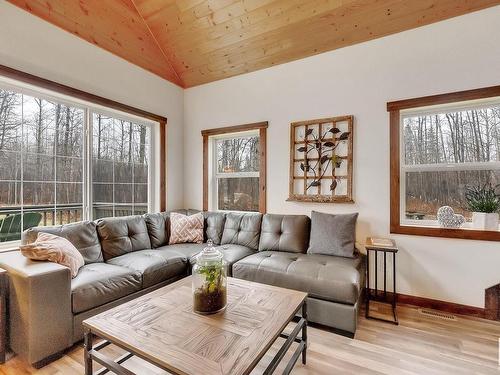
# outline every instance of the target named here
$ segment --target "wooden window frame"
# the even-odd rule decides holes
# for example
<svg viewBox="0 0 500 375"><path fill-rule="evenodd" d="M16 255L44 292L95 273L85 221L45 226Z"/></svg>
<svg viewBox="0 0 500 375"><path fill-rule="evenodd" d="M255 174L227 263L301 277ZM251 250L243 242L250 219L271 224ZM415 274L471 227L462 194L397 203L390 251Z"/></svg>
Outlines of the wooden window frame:
<svg viewBox="0 0 500 375"><path fill-rule="evenodd" d="M264 122L252 123L234 126L208 129L201 131L203 142L203 210L207 212L209 204L209 165L210 161L209 150L209 137L226 134L257 130L259 131L260 160L259 171L259 212L264 214L266 211L266 186L267 166L266 162L267 156L267 135L268 121Z"/></svg>
<svg viewBox="0 0 500 375"><path fill-rule="evenodd" d="M469 229L454 229L435 227L424 227L401 225L400 218L400 133L400 111L407 109L445 104L496 97L500 97L500 85L489 87L429 96L390 102L387 103L387 110L390 116L390 232L396 234L467 239L477 240L500 241L500 231L488 231Z"/></svg>
<svg viewBox="0 0 500 375"><path fill-rule="evenodd" d="M166 135L167 118L115 101L102 97L71 87L15 69L9 67L4 65L0 65L0 76L5 77L64 95L87 102L147 119L159 124L160 143L159 178L160 184L159 188L160 196L159 203L160 207L160 211L166 211L167 202L167 198L166 194L167 190L166 155Z"/></svg>

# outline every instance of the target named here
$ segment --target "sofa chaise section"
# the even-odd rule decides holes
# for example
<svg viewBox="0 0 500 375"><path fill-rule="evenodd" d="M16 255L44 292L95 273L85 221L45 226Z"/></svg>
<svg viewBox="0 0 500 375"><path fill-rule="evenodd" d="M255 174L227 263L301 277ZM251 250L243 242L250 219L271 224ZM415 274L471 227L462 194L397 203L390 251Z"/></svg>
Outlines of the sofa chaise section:
<svg viewBox="0 0 500 375"><path fill-rule="evenodd" d="M356 328L359 303L364 282L365 262L364 257L357 252L354 258L347 258L328 255L308 254L310 220L307 216L297 215L279 215L265 214L263 219L258 253L249 256L233 264L233 275L238 278L303 291L309 293L308 304L308 319L312 322L321 324L354 334Z"/></svg>

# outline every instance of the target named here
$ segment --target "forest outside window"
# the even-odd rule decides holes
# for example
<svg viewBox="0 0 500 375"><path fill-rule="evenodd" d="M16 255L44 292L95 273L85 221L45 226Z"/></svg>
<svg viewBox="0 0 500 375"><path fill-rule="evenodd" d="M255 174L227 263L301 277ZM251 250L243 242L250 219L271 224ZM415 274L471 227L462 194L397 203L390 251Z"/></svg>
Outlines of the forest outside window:
<svg viewBox="0 0 500 375"><path fill-rule="evenodd" d="M418 104L419 98L400 102L411 107L396 110L397 102L388 104L391 114L391 232L396 233L480 239L500 239L498 227L485 231L472 224L473 213L467 200L467 192L473 189L492 188L498 195L500 184L500 96L464 101L449 102L437 105L411 106L412 101ZM438 222L437 213L442 206L450 206L456 214L464 216L465 222L457 229L446 228ZM431 104L431 97L421 99L422 104Z"/></svg>
<svg viewBox="0 0 500 375"><path fill-rule="evenodd" d="M214 137L212 140L213 160L212 203L215 210L238 211L259 211L259 137L258 132L251 132L246 134L237 134L220 137Z"/></svg>
<svg viewBox="0 0 500 375"><path fill-rule="evenodd" d="M204 199L203 206L204 210L242 211L257 212L265 212L266 187L265 189L266 154L265 150L266 144L266 133L267 123L258 123L225 128L202 130L204 148L203 152L204 158Z"/></svg>
<svg viewBox="0 0 500 375"><path fill-rule="evenodd" d="M34 226L46 226L70 223L86 219L90 220L108 216L119 216L146 213L152 205L150 160L152 150L150 136L153 122L101 108L90 106L78 101L28 90L24 87L3 83L0 88L0 243L9 243L20 239L22 231Z"/></svg>

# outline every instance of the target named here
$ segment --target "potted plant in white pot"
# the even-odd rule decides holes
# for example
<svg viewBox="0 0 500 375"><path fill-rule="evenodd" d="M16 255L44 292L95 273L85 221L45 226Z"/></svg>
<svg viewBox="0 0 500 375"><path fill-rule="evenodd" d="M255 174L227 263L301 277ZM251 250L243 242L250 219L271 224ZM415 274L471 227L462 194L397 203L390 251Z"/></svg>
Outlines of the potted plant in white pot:
<svg viewBox="0 0 500 375"><path fill-rule="evenodd" d="M473 228L477 229L495 231L499 231L499 216L498 212L500 208L500 194L497 193L498 185L494 187L490 184L486 184L481 186L466 187L465 197L469 210L472 211L472 224Z"/></svg>

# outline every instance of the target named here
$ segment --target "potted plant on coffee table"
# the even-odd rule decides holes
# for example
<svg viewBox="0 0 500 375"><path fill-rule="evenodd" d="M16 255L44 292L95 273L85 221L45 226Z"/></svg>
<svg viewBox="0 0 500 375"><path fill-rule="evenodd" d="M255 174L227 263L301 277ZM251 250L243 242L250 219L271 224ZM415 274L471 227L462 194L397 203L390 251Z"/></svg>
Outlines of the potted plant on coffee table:
<svg viewBox="0 0 500 375"><path fill-rule="evenodd" d="M470 186L466 187L465 198L469 209L472 213L472 224L473 228L477 229L495 231L499 231L499 216L498 212L500 208L500 194L497 192L500 185L494 186L488 183L481 186Z"/></svg>

